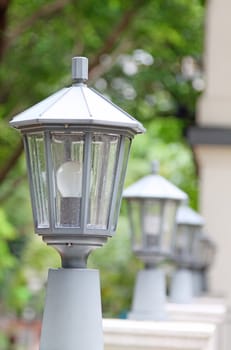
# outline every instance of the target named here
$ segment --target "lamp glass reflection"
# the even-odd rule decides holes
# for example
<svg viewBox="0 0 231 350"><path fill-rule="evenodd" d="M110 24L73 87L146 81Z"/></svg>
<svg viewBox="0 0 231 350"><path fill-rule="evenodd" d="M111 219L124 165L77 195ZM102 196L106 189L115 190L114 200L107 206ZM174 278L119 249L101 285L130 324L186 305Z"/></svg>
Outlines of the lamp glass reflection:
<svg viewBox="0 0 231 350"><path fill-rule="evenodd" d="M68 161L61 165L57 171L56 175L57 177L57 186L63 198L64 197L81 197L82 177L82 171L80 163L76 161Z"/></svg>
<svg viewBox="0 0 231 350"><path fill-rule="evenodd" d="M48 198L48 188L46 178L47 174L46 163L45 148L44 133L34 133L29 135L24 139L28 149L27 155L28 159L28 165L30 169L30 179L32 202L34 220L36 224L39 228L49 228ZM28 153L31 154L31 157L28 156Z"/></svg>
<svg viewBox="0 0 231 350"><path fill-rule="evenodd" d="M159 245L160 238L161 222L162 217L161 213L163 210L161 204L162 203L158 201L148 200L143 202L143 213L142 217L143 219L143 223L144 243L145 247L150 248L155 247Z"/></svg>
<svg viewBox="0 0 231 350"><path fill-rule="evenodd" d="M182 224L177 226L177 232L176 249L177 255L181 257L187 257L192 256L194 247L195 247L195 243L197 228L195 228L195 226L184 225Z"/></svg>
<svg viewBox="0 0 231 350"><path fill-rule="evenodd" d="M173 233L175 221L176 213L179 203L178 201L169 199L166 199L163 203L162 227L161 229L162 233L161 238L161 249L166 252L170 253L172 245Z"/></svg>
<svg viewBox="0 0 231 350"><path fill-rule="evenodd" d="M111 134L102 134L94 133L92 136L91 159L91 184L89 200L89 207L87 228L91 229L95 228L98 229L106 229L108 226L109 213L112 194L118 156L120 140L120 136Z"/></svg>
<svg viewBox="0 0 231 350"><path fill-rule="evenodd" d="M57 133L52 133L52 157L54 167L55 189L55 201L56 205L55 209L56 217L56 227L64 226L73 226L80 227L81 204L82 190L83 153L84 137L83 133L73 133L69 134Z"/></svg>

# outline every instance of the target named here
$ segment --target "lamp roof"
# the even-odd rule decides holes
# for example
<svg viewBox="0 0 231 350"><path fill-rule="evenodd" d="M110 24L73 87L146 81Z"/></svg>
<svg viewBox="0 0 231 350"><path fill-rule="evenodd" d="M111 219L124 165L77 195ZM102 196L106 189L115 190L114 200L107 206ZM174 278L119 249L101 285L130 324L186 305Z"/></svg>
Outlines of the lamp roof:
<svg viewBox="0 0 231 350"><path fill-rule="evenodd" d="M180 201L185 201L187 198L187 194L185 193L166 179L156 173L156 162L152 174L144 177L139 180L123 191L123 197L127 199L170 199Z"/></svg>
<svg viewBox="0 0 231 350"><path fill-rule="evenodd" d="M85 83L87 79L87 66L88 62L85 57L75 57L73 60L72 69L73 85L70 87L64 88L55 93L21 113L15 116L11 122L11 125L17 128L22 129L27 126L44 125L54 125L67 124L74 125L113 126L119 128L129 129L134 133L141 133L145 131L142 125L137 120L107 99L102 95L93 89L87 87Z"/></svg>
<svg viewBox="0 0 231 350"><path fill-rule="evenodd" d="M204 220L202 216L191 208L185 204L183 204L178 208L176 217L176 221L178 225L182 225L199 226L203 226L204 224Z"/></svg>

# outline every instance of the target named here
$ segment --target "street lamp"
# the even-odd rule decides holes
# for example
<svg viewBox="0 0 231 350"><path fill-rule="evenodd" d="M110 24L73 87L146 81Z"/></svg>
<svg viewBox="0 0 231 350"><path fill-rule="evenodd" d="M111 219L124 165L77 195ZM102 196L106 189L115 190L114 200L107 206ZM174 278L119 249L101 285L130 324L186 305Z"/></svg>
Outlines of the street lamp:
<svg viewBox="0 0 231 350"><path fill-rule="evenodd" d="M193 275L193 279L194 295L199 296L203 294L208 292L208 281L207 279L208 271L214 259L216 252L216 245L209 236L202 231L196 243L194 253L194 258L191 267Z"/></svg>
<svg viewBox="0 0 231 350"><path fill-rule="evenodd" d="M172 254L171 250L176 213L177 209L181 202L187 199L187 195L175 186L158 174L158 166L157 162L153 162L151 175L146 176L130 186L123 193L123 197L127 202L132 241L132 248L135 255L143 261L145 265L145 269L139 272L136 281L135 290L133 299L132 310L128 317L132 319L161 319L165 318L165 313L164 309L166 296L165 278L163 270L156 265L168 258L170 258Z"/></svg>
<svg viewBox="0 0 231 350"><path fill-rule="evenodd" d="M194 295L193 278L191 268L193 264L197 261L196 256L199 252L197 250L202 228L204 224L204 219L196 212L185 204L178 208L176 219L175 235L173 243L173 258L175 262L177 269L173 275L172 280L170 294L170 298L172 302L181 303L187 303L191 301Z"/></svg>
<svg viewBox="0 0 231 350"><path fill-rule="evenodd" d="M98 271L85 269L88 255L94 249L103 245L111 235L115 232L118 218L123 186L131 141L134 135L144 131L142 125L132 117L97 92L87 87L86 82L88 78L88 60L84 57L74 57L72 61L72 70L73 86L62 89L39 103L13 118L11 125L22 132L24 141L28 169L35 230L47 244L53 246L60 254L63 268L49 271L46 303L43 320L40 350L102 349L103 345L101 318L101 308Z"/></svg>

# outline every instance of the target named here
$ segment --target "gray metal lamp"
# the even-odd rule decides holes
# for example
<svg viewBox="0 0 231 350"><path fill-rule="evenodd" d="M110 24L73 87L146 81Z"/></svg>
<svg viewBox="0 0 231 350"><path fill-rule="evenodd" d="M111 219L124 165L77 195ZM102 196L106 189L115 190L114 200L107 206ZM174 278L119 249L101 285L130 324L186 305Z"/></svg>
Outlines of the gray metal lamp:
<svg viewBox="0 0 231 350"><path fill-rule="evenodd" d="M47 295L43 321L40 350L103 349L101 317L101 307L98 271L85 269L88 255L94 249L103 245L116 229L120 206L123 186L131 141L134 135L144 131L142 125L132 117L97 92L87 87L86 82L88 78L88 60L84 57L74 57L72 61L72 70L73 86L62 89L39 103L13 118L10 124L22 132L24 141L28 169L35 230L47 244L52 246L60 253L63 268L49 271Z"/></svg>
<svg viewBox="0 0 231 350"><path fill-rule="evenodd" d="M194 258L191 267L192 272L193 276L193 288L195 296L200 296L203 294L208 293L209 290L208 285L208 271L214 259L216 252L216 246L212 239L208 235L203 232L202 231L196 242L194 252Z"/></svg>
<svg viewBox="0 0 231 350"><path fill-rule="evenodd" d="M129 314L129 318L134 319L152 319L156 320L166 318L165 309L166 291L164 271L157 266L161 261L171 257L172 253L171 249L177 208L181 202L187 199L187 195L171 183L158 174L158 163L154 162L152 168L152 174L146 176L130 186L123 193L123 197L127 203L130 223L132 242L132 248L135 255L143 261L145 265L145 269L139 272L137 277L133 299L132 310Z"/></svg>
<svg viewBox="0 0 231 350"><path fill-rule="evenodd" d="M176 266L176 270L172 277L172 280L170 292L170 301L177 303L188 303L192 301L193 296L195 296L195 290L193 279L194 279L193 274L191 269L196 260L196 255L199 240L201 233L202 228L204 224L204 220L201 215L196 212L185 204L179 208L177 212L176 223L175 235L173 243L173 251L174 255L173 258L175 261Z"/></svg>

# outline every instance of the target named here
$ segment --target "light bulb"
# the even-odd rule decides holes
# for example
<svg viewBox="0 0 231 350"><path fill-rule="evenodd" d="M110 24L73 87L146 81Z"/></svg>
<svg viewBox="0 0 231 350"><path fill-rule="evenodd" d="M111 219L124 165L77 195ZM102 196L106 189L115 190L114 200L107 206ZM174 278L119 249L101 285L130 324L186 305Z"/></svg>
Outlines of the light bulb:
<svg viewBox="0 0 231 350"><path fill-rule="evenodd" d="M144 232L149 235L155 235L159 234L160 218L157 216L152 215L148 214L147 213L144 217Z"/></svg>
<svg viewBox="0 0 231 350"><path fill-rule="evenodd" d="M62 197L66 197L71 198L69 197L74 197L76 198L81 197L82 181L82 169L80 163L76 161L68 161L64 163L58 168L56 175L58 191L59 190L60 192Z"/></svg>

